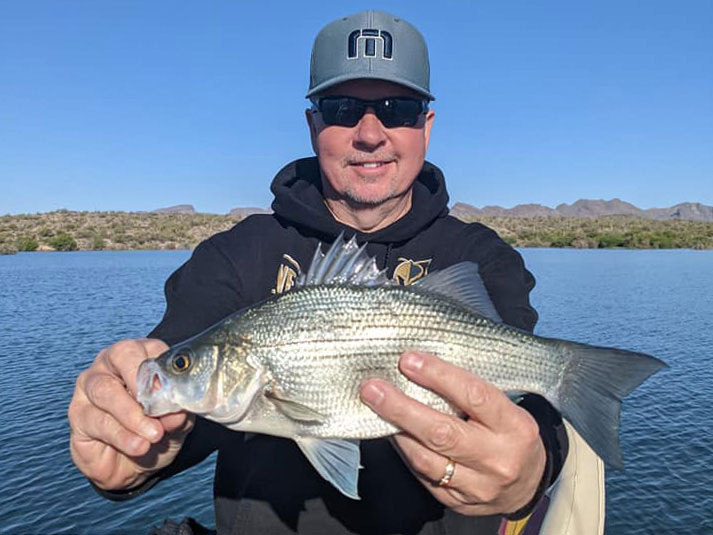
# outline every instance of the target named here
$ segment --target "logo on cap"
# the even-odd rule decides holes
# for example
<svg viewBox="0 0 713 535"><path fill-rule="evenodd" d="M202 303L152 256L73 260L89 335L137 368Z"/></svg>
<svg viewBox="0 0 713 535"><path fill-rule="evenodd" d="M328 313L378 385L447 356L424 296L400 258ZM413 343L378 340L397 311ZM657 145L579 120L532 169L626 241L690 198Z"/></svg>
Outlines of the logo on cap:
<svg viewBox="0 0 713 535"><path fill-rule="evenodd" d="M390 33L383 30L371 29L363 29L354 31L349 34L347 48L348 52L347 59L357 59L361 50L364 57L376 57L376 41L379 40L382 44L382 59L392 60L393 54L393 39ZM363 46L359 45L363 42Z"/></svg>

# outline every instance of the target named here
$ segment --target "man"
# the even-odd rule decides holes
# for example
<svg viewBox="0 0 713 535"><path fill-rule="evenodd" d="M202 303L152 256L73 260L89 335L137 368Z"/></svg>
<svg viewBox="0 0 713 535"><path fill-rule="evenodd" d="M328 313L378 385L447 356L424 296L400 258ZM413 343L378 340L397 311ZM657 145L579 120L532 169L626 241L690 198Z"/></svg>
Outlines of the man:
<svg viewBox="0 0 713 535"><path fill-rule="evenodd" d="M72 455L77 466L104 495L115 500L134 496L218 450L215 484L216 520L218 533L448 533L491 534L496 532L504 514L517 519L529 514L556 476L567 449L559 417L543 399L528 395L519 407L489 383L430 354L402 354L399 367L408 378L443 395L461 408L468 419L450 417L417 403L384 381L373 379L362 384L361 399L379 415L405 431L394 438L362 442L361 501L349 500L320 478L292 441L264 435L248 436L183 413L156 419L145 417L134 399L136 371L141 361L202 330L235 311L289 289L296 275L307 268L317 243L331 243L341 231L369 244L367 250L399 283L408 284L426 273L466 260L478 262L483 280L503 320L530 331L537 319L527 297L535 282L515 251L480 223L467 225L447 215L448 198L441 170L424 160L435 115L428 107L430 100L428 54L421 34L405 20L370 10L334 21L320 32L313 44L309 96L313 105L306 113L315 157L298 160L281 169L272 184L274 214L250 217L199 245L192 256L166 283L167 310L149 339L124 341L102 351L89 369L80 375L69 411Z"/></svg>

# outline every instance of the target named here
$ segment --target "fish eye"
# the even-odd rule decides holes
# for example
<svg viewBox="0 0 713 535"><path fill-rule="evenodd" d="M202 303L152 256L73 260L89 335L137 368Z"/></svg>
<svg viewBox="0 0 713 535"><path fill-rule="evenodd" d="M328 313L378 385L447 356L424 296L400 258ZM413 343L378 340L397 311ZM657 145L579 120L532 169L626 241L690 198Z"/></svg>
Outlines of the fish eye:
<svg viewBox="0 0 713 535"><path fill-rule="evenodd" d="M172 362L172 366L175 372L185 372L191 365L191 360L188 354L184 353L178 353L173 357Z"/></svg>

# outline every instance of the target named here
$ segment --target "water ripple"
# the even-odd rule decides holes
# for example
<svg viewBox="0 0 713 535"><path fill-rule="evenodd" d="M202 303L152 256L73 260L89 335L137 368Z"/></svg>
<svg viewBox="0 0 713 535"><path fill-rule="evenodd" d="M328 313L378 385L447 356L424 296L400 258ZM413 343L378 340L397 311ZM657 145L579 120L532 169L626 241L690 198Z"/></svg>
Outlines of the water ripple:
<svg viewBox="0 0 713 535"><path fill-rule="evenodd" d="M86 252L62 254L21 254L0 258L0 329L9 336L0 337L0 358L3 365L0 387L5 402L0 439L0 496L12 498L0 500L0 524L3 533L143 534L166 517L179 518L190 514L209 526L213 523L212 498L212 458L132 501L114 504L99 497L72 465L68 450L67 408L77 374L88 366L99 349L123 337L144 335L163 314L163 281L188 255L184 252ZM539 333L603 345L615 345L649 353L666 361L670 367L651 378L623 404L621 440L626 469L607 472L607 535L647 535L651 533L685 533L713 535L713 431L709 408L712 362L708 355L713 344L710 320L713 315L713 299L703 299L713 287L713 253L686 251L580 251L524 250L523 254L538 283L532 299L540 314Z"/></svg>

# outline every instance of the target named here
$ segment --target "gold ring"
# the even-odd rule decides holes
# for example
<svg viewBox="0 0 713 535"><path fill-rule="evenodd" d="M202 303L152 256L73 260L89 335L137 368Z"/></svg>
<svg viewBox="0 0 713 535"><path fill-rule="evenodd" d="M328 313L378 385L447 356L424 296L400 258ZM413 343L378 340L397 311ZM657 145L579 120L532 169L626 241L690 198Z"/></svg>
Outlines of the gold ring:
<svg viewBox="0 0 713 535"><path fill-rule="evenodd" d="M438 486L447 487L450 483L455 471L456 466L456 462L452 459L449 458L445 470L444 474L437 484Z"/></svg>

